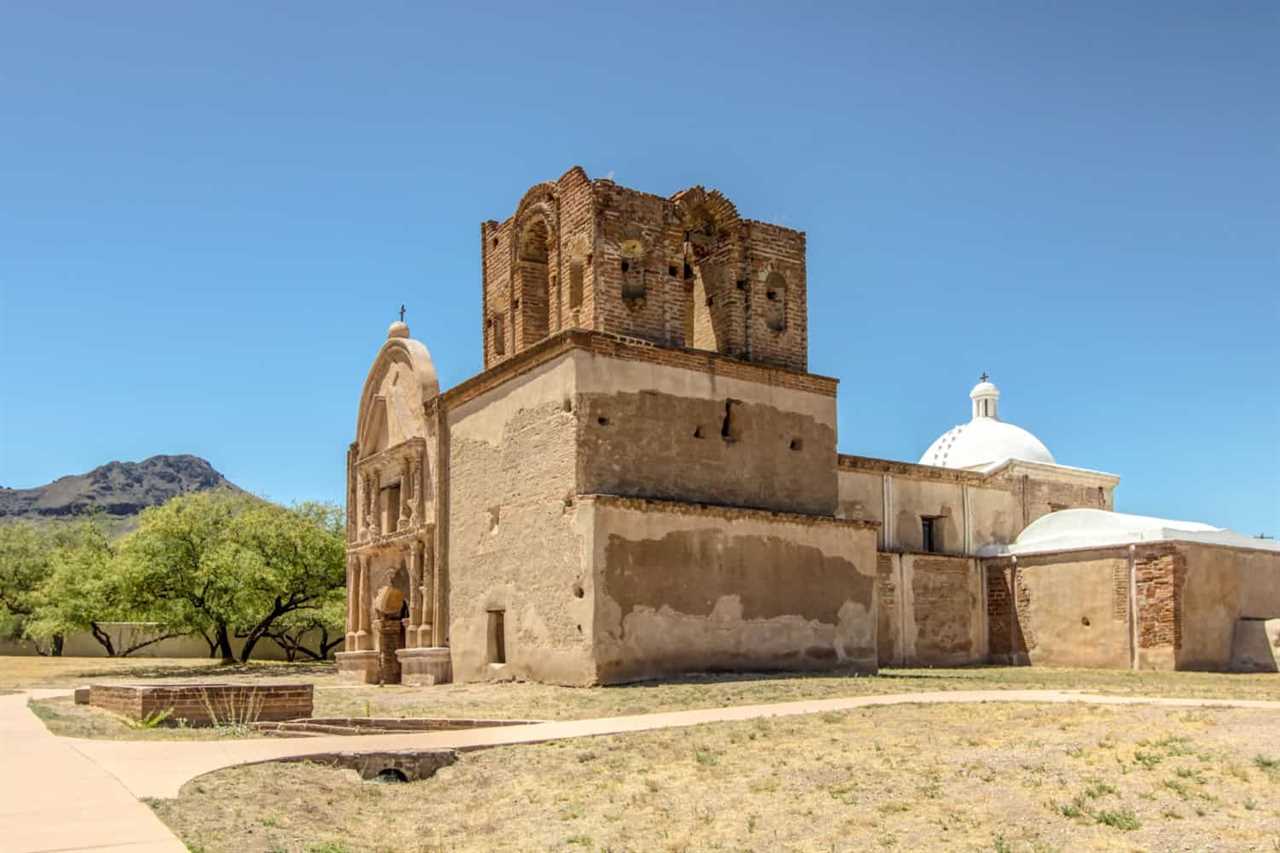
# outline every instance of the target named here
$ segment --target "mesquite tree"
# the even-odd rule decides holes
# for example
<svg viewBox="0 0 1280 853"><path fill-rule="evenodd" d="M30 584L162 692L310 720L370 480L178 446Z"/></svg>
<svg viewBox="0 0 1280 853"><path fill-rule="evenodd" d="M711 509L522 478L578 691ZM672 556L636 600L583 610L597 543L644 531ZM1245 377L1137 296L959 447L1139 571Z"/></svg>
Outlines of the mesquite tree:
<svg viewBox="0 0 1280 853"><path fill-rule="evenodd" d="M299 612L319 609L329 594L345 585L343 524L340 509L322 504L306 504L293 508L284 508L241 493L217 490L180 496L142 513L138 529L123 542L115 564L136 601L145 602L150 617L172 632L201 633L210 638L216 653L225 663L236 660L232 638L244 638L238 660L248 662L256 646L283 618Z"/></svg>

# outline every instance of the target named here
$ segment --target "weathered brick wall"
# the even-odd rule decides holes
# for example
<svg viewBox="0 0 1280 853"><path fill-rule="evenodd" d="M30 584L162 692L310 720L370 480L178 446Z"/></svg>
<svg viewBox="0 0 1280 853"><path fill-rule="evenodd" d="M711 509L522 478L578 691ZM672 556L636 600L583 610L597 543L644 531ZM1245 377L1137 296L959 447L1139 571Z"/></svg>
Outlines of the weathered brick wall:
<svg viewBox="0 0 1280 853"><path fill-rule="evenodd" d="M748 276L750 284L749 297L745 306L748 359L783 366L798 370L807 370L807 319L806 238L803 233L762 222L748 221L744 223Z"/></svg>
<svg viewBox="0 0 1280 853"><path fill-rule="evenodd" d="M228 685L183 684L179 685L92 685L90 691L90 704L132 719L141 720L169 711L166 723L174 724L183 719L190 725L208 725L216 723L244 723L258 721L281 721L310 717L313 709L313 686L308 684Z"/></svg>
<svg viewBox="0 0 1280 853"><path fill-rule="evenodd" d="M569 327L593 328L594 305L592 299L594 207L589 179L581 169L575 166L555 181L536 185L526 192L513 215L501 223L492 220L481 225L484 364L486 369L537 343L547 335ZM578 277L584 282L581 287L573 286Z"/></svg>
<svg viewBox="0 0 1280 853"><path fill-rule="evenodd" d="M1112 509L1112 489L1102 486L1082 483L1070 480L1062 481L1025 476L1020 478L1027 525L1052 511L1068 508L1085 508Z"/></svg>
<svg viewBox="0 0 1280 853"><path fill-rule="evenodd" d="M804 371L807 367L807 298L804 233L742 218L724 196L695 187L667 198L622 187L607 179L592 180L577 166L555 181L538 184L525 193L514 214L504 222L488 221L481 227L485 363L486 369L535 344L545 336L572 327L605 331L666 346L709 349L737 358Z"/></svg>
<svg viewBox="0 0 1280 853"><path fill-rule="evenodd" d="M1140 649L1170 648L1176 652L1182 645L1181 597L1186 568L1185 556L1173 543L1161 546L1143 546L1135 555L1134 569L1138 618L1138 644Z"/></svg>
<svg viewBox="0 0 1280 853"><path fill-rule="evenodd" d="M978 654L974 633L979 610L979 601L973 591L977 586L971 586L975 564L970 558L929 556L909 555L912 606L915 632L911 662L919 665L940 666L973 662Z"/></svg>
<svg viewBox="0 0 1280 853"><path fill-rule="evenodd" d="M900 624L898 566L898 555L879 553L877 557L877 632L878 662L880 666L902 665L902 654L899 641L901 628Z"/></svg>
<svg viewBox="0 0 1280 853"><path fill-rule="evenodd" d="M1011 566L1001 566L988 562L985 569L986 581L987 614L989 637L989 649L993 662L1008 663L1016 653L1025 653L1025 648L1018 648L1015 642L1015 632L1016 620L1012 592Z"/></svg>

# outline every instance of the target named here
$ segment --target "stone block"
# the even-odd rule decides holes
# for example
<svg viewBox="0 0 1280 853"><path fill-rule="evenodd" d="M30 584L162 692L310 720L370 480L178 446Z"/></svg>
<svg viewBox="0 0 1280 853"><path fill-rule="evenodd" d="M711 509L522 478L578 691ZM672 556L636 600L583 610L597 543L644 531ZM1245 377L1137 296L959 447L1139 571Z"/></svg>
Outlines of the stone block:
<svg viewBox="0 0 1280 853"><path fill-rule="evenodd" d="M74 688L74 700L75 704L84 705L90 704L91 687L86 686Z"/></svg>
<svg viewBox="0 0 1280 853"><path fill-rule="evenodd" d="M450 650L446 647L426 647L422 648L399 649L396 653L401 667L401 682L408 685L425 686L448 683L452 680L452 671Z"/></svg>
<svg viewBox="0 0 1280 853"><path fill-rule="evenodd" d="M341 652L335 655L339 678L343 681L368 684L377 684L379 680L379 657L378 652L371 650L365 651Z"/></svg>

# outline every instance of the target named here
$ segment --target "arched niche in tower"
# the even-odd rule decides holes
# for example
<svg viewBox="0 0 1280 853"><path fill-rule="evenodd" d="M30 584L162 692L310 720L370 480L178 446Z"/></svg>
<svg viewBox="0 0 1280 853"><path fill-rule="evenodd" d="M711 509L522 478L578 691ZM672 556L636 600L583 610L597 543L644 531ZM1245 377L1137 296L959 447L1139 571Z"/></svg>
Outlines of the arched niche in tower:
<svg viewBox="0 0 1280 853"><path fill-rule="evenodd" d="M549 332L550 307L552 299L550 284L550 263L551 231L545 217L537 212L522 223L516 248L516 295L520 328L519 345L522 349L544 338Z"/></svg>

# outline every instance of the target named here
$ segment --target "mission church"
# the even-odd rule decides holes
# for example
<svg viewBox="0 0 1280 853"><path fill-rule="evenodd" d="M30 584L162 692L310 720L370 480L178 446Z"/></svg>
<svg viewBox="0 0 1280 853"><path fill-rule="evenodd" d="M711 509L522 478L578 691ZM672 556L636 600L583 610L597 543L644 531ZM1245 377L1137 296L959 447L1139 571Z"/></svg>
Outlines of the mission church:
<svg viewBox="0 0 1280 853"><path fill-rule="evenodd" d="M838 453L835 379L808 372L805 234L743 217L725 196L696 186L665 197L628 189L574 167L558 179L531 187L508 219L481 224L483 372L442 392L430 354L402 321L393 323L365 381L347 461L348 615L346 650L336 656L342 676L364 682L431 684L454 680L525 679L575 685L616 683L710 670L875 670L881 666L1004 663L1148 669L1275 669L1280 649L1280 545L1209 526L1114 512L1116 475L1060 464L1037 437L1001 418L999 389L985 377L970 391L969 421L942 434L915 464Z"/></svg>

